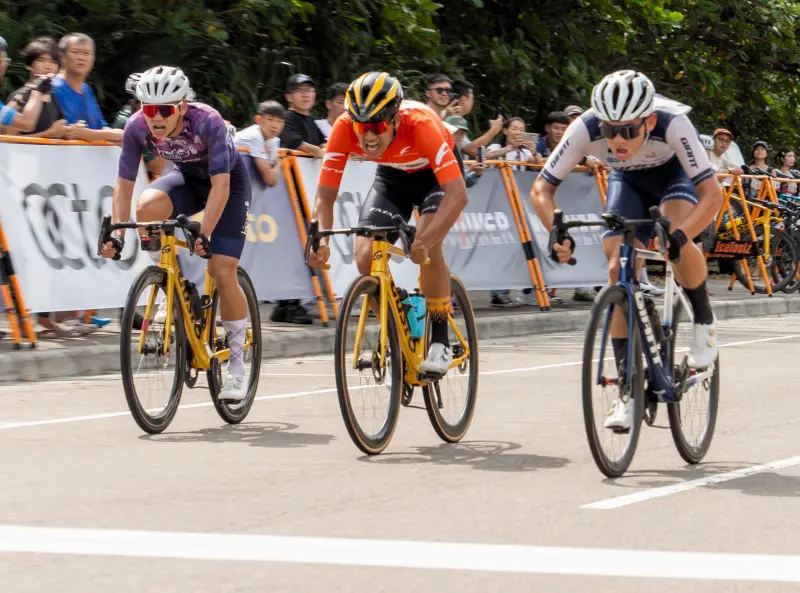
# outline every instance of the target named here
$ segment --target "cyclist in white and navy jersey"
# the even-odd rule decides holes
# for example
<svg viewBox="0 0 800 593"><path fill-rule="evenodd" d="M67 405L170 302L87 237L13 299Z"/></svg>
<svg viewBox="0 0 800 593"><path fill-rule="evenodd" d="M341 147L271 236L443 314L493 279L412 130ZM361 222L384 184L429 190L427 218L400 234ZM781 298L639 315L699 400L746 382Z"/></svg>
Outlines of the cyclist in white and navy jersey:
<svg viewBox="0 0 800 593"><path fill-rule="evenodd" d="M630 69L608 74L592 91L592 108L570 125L557 148L552 152L531 191L532 202L541 221L548 230L552 227L556 188L587 154L595 157L613 170L609 176L606 210L626 218L639 219L649 218L648 209L659 204L662 214L672 222L667 249L678 280L693 307L695 326L688 360L694 368L705 368L716 360L718 347L714 324L715 320L706 289L707 266L703 254L692 241L716 216L722 204L722 192L698 134L687 115L689 108L679 103L656 96L653 83L643 74ZM609 263L609 284L616 284L620 267L619 255L621 235L614 231L606 231L603 237L603 248ZM611 328L612 343L617 361L623 360L627 347L627 321L616 311ZM632 401L614 403L605 424L606 428L625 429L631 426ZM551 256L563 264L570 259L576 242L568 237L563 243L554 245ZM646 247L653 228L640 227L636 234L637 246Z"/></svg>

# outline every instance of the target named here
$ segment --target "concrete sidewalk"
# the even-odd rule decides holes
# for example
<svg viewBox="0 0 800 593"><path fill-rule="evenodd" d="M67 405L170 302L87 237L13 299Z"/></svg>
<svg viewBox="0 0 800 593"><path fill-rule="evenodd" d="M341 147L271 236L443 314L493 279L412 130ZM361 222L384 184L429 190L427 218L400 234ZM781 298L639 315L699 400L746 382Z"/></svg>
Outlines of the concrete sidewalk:
<svg viewBox="0 0 800 593"><path fill-rule="evenodd" d="M110 325L87 336L61 339L53 338L39 340L36 350L13 350L10 339L0 340L0 383L64 378L119 371L119 328L116 311L101 312L114 319ZM583 329L588 320L591 304L572 301L572 289L562 289L558 293L565 301L560 305L553 305L550 311L542 312L536 307L525 306L505 309L491 308L488 291L475 291L470 293L480 338L497 338L562 332ZM318 318L310 325L277 324L269 321L272 305L264 304L261 308L263 344L263 359L332 353L334 348L335 320L326 328L321 327ZM712 280L709 284L714 311L718 319L788 314L800 312L800 296L779 293L770 298L765 295L752 296L738 284L728 292L728 280ZM512 299L518 291L512 291Z"/></svg>

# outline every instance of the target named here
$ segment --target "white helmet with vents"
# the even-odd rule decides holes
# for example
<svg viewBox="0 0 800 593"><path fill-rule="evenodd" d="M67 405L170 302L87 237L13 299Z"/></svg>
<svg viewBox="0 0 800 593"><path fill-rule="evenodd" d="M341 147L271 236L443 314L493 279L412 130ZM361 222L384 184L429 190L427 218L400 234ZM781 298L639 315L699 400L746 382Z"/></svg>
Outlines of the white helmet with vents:
<svg viewBox="0 0 800 593"><path fill-rule="evenodd" d="M632 70L621 70L608 75L601 80L593 89L591 100L593 111L601 121L629 121L641 117L646 117L653 113L655 89L651 81L642 73Z"/></svg>
<svg viewBox="0 0 800 593"><path fill-rule="evenodd" d="M137 98L144 104L165 104L176 103L186 99L190 87L188 78L180 68L167 66L157 66L142 73L136 87Z"/></svg>
<svg viewBox="0 0 800 593"><path fill-rule="evenodd" d="M706 150L710 150L714 148L714 141L712 137L706 134L698 134L703 146Z"/></svg>

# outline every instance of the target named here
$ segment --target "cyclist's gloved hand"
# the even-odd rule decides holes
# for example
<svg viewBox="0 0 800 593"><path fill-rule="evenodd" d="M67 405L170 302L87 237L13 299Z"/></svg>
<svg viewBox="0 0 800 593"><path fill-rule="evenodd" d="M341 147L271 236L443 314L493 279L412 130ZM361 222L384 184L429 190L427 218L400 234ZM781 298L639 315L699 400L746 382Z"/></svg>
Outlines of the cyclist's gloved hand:
<svg viewBox="0 0 800 593"><path fill-rule="evenodd" d="M195 253L205 259L210 259L211 255L211 247L209 239L202 233L199 233L195 242L194 251Z"/></svg>
<svg viewBox="0 0 800 593"><path fill-rule="evenodd" d="M674 263L678 263L680 260L680 253L683 247L688 241L686 234L681 229L677 229L668 236L668 244L667 251L669 260Z"/></svg>
<svg viewBox="0 0 800 593"><path fill-rule="evenodd" d="M124 240L124 236L109 235L104 242L101 252L101 255L105 258L109 258L115 261L121 259L121 253L124 247L125 242Z"/></svg>
<svg viewBox="0 0 800 593"><path fill-rule="evenodd" d="M575 241L568 232L564 230L559 230L554 225L550 232L550 237L549 241L550 249L550 258L561 264L569 263L570 265L574 265L575 261L572 257L575 245Z"/></svg>

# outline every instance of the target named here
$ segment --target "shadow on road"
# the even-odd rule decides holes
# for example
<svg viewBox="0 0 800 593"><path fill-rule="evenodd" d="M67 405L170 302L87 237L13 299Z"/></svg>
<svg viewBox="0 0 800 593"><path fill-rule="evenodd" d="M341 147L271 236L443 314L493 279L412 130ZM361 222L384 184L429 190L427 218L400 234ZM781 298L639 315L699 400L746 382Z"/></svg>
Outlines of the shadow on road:
<svg viewBox="0 0 800 593"><path fill-rule="evenodd" d="M377 456L365 456L358 458L361 462L392 465L431 463L436 464L469 466L476 470L510 472L519 472L562 468L572 461L564 458L510 452L521 448L521 444L499 441L477 441L463 442L457 443L415 448L415 452L395 453L383 453Z"/></svg>
<svg viewBox="0 0 800 593"><path fill-rule="evenodd" d="M335 438L333 435L295 432L299 425L280 422L269 422L265 423L251 423L235 425L228 425L216 428L206 428L190 432L174 432L157 435L142 435L138 439L153 442L181 443L192 442L221 443L244 443L252 446L274 448L294 448L317 445L328 445Z"/></svg>

